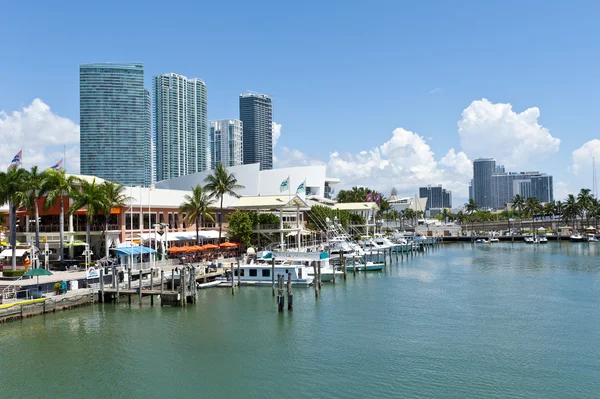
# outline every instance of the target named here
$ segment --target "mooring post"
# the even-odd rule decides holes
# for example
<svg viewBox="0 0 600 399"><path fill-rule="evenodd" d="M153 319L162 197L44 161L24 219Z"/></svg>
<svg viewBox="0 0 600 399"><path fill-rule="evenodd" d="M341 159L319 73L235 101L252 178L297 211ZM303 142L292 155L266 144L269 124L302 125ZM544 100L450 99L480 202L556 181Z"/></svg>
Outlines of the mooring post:
<svg viewBox="0 0 600 399"><path fill-rule="evenodd" d="M242 259L240 258L238 258L237 263L237 272L238 286L238 290L241 286L241 280L240 271Z"/></svg>
<svg viewBox="0 0 600 399"><path fill-rule="evenodd" d="M139 285L138 289L139 297L139 306L142 306L142 280L143 274L142 276L142 271L140 268L139 275Z"/></svg>
<svg viewBox="0 0 600 399"><path fill-rule="evenodd" d="M288 310L292 311L293 309L293 297L292 288L291 273L288 272L287 290L288 302Z"/></svg>
<svg viewBox="0 0 600 399"><path fill-rule="evenodd" d="M235 280L234 271L234 267L233 263L230 263L231 279L231 294L233 295L235 294L234 290Z"/></svg>
<svg viewBox="0 0 600 399"><path fill-rule="evenodd" d="M100 295L99 302L103 303L104 301L104 281L103 268L101 268L100 271Z"/></svg>
<svg viewBox="0 0 600 399"><path fill-rule="evenodd" d="M160 306L162 306L163 295L164 285L164 271L161 267L160 285Z"/></svg>
<svg viewBox="0 0 600 399"><path fill-rule="evenodd" d="M181 292L180 299L180 305L181 307L185 306L185 270L182 268L180 271L180 294Z"/></svg>
<svg viewBox="0 0 600 399"><path fill-rule="evenodd" d="M342 259L342 268L344 282L347 278L347 275L346 260L345 256L343 256ZM335 270L333 267L333 272L335 276Z"/></svg>
<svg viewBox="0 0 600 399"><path fill-rule="evenodd" d="M119 282L119 278L117 275L116 280L116 302L118 303L120 299L119 296L119 286L120 286Z"/></svg>
<svg viewBox="0 0 600 399"><path fill-rule="evenodd" d="M275 257L272 257L271 262L272 268L271 272L272 282L272 295L275 296Z"/></svg>
<svg viewBox="0 0 600 399"><path fill-rule="evenodd" d="M318 261L318 280L319 288L322 288L321 271L321 261Z"/></svg>
<svg viewBox="0 0 600 399"><path fill-rule="evenodd" d="M318 298L319 296L319 287L318 282L317 263L316 261L312 261L314 277L314 281L313 281L315 288L315 297Z"/></svg>
<svg viewBox="0 0 600 399"><path fill-rule="evenodd" d="M353 256L352 259L352 265L353 271L353 275L356 276L356 256Z"/></svg>
<svg viewBox="0 0 600 399"><path fill-rule="evenodd" d="M172 274L171 285L171 290L174 291L175 291L175 279L174 277L175 273L174 269L171 270Z"/></svg>
<svg viewBox="0 0 600 399"><path fill-rule="evenodd" d="M278 310L279 312L283 312L285 299L284 300L283 289L283 280L284 276L282 275L278 275L278 293L277 298Z"/></svg>
<svg viewBox="0 0 600 399"><path fill-rule="evenodd" d="M131 266L129 267L128 268L128 289L130 289L131 291L132 283L132 270Z"/></svg>
<svg viewBox="0 0 600 399"><path fill-rule="evenodd" d="M150 270L151 274L150 275L150 289L152 292L153 288L153 278L154 270L152 267ZM151 305L152 307L154 304L154 296L152 295L150 295L150 299Z"/></svg>

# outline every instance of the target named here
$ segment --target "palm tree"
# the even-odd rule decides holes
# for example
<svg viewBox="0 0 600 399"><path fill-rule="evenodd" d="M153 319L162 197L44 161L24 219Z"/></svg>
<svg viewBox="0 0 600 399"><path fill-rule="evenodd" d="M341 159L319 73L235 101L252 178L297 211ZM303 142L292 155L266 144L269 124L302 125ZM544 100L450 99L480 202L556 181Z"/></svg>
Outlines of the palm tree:
<svg viewBox="0 0 600 399"><path fill-rule="evenodd" d="M519 218L520 220L521 231L523 230L522 221L522 216L521 212L523 209L525 205L525 200L520 194L516 194L513 199L511 203L511 205L513 209L517 209Z"/></svg>
<svg viewBox="0 0 600 399"><path fill-rule="evenodd" d="M546 202L543 206L543 214L546 216L552 216L554 213L554 209L555 209L554 205L550 202Z"/></svg>
<svg viewBox="0 0 600 399"><path fill-rule="evenodd" d="M528 197L525 203L524 209L528 216L531 217L531 227L533 233L534 231L534 215L535 215L541 212L543 208L538 198L536 197Z"/></svg>
<svg viewBox="0 0 600 399"><path fill-rule="evenodd" d="M474 222L474 214L477 209L477 205L475 201L471 198L465 205L465 209L468 214L469 214L471 221L472 226L471 235L473 235L473 231L474 227L473 228Z"/></svg>
<svg viewBox="0 0 600 399"><path fill-rule="evenodd" d="M446 222L451 219L452 214L448 208L444 208L440 214L443 219L441 219L445 222Z"/></svg>
<svg viewBox="0 0 600 399"><path fill-rule="evenodd" d="M59 260L63 261L64 247L64 216L65 212L64 207L64 199L65 197L69 198L75 190L76 185L78 185L78 179L73 176L67 175L64 169L58 170L60 171L50 170L46 171L46 174L42 182L42 187L40 191L40 196L45 195L44 208L47 210L55 204L58 199L60 210L59 223L59 245L60 247Z"/></svg>
<svg viewBox="0 0 600 399"><path fill-rule="evenodd" d="M585 215L586 221L586 227L589 226L589 219L592 203L594 197L591 193L591 189L583 189L583 187L577 197L577 203L580 209L580 214Z"/></svg>
<svg viewBox="0 0 600 399"><path fill-rule="evenodd" d="M0 203L9 203L9 213L10 243L12 250L12 270L16 270L16 227L17 217L16 213L18 208L27 202L27 188L28 172L20 168L13 168L5 172L0 172Z"/></svg>
<svg viewBox="0 0 600 399"><path fill-rule="evenodd" d="M563 213L564 217L567 221L572 220L573 222L573 229L576 230L576 223L577 217L580 213L580 209L577 200L573 194L569 194L565 200L563 208Z"/></svg>
<svg viewBox="0 0 600 399"><path fill-rule="evenodd" d="M101 186L104 207L101 210L104 216L104 229L103 233L105 240L105 248L107 260L109 256L109 248L107 235L109 219L112 208L123 208L130 200L130 198L124 194L125 187L118 183L107 181L105 181Z"/></svg>
<svg viewBox="0 0 600 399"><path fill-rule="evenodd" d="M93 219L101 210L106 209L106 202L102 188L102 186L96 183L95 177L91 182L84 180L79 180L80 186L80 190L73 190L71 195L73 202L69 208L67 214L72 216L76 211L86 207L86 241L88 245L91 245L91 226Z"/></svg>
<svg viewBox="0 0 600 399"><path fill-rule="evenodd" d="M234 191L245 188L238 183L234 175L229 173L224 165L219 163L212 173L208 175L205 179L206 184L205 189L211 192L210 198L220 198L219 219L219 244L221 243L223 216L223 198L225 194L238 198L241 196Z"/></svg>
<svg viewBox="0 0 600 399"><path fill-rule="evenodd" d="M45 175L45 171L39 172L38 170L38 166L33 166L27 177L26 186L28 193L25 205L29 212L34 214L35 220L35 244L38 249L40 248L40 236L39 213L39 208L38 203L39 195Z"/></svg>
<svg viewBox="0 0 600 399"><path fill-rule="evenodd" d="M184 195L184 201L180 206L180 212L186 214L185 218L183 219L185 223L190 224L195 223L196 229L196 243L199 244L199 230L202 225L205 218L211 221L214 221L214 217L210 214L209 209L212 205L213 201L202 185L197 185L192 188L192 195Z"/></svg>

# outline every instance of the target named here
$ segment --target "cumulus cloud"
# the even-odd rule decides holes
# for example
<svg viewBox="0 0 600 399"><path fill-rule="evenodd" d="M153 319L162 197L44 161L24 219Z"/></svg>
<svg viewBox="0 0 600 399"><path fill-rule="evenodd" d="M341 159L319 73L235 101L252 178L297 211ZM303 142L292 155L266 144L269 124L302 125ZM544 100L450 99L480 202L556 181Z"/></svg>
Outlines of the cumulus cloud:
<svg viewBox="0 0 600 399"><path fill-rule="evenodd" d="M281 132L282 124L277 124L277 123L273 121L272 124L272 141L273 147L274 149L281 135Z"/></svg>
<svg viewBox="0 0 600 399"><path fill-rule="evenodd" d="M585 143L579 148L572 152L572 159L573 163L571 169L576 176L580 175L584 172L581 171L591 171L592 167L592 161L594 157L600 162L600 139L595 139Z"/></svg>
<svg viewBox="0 0 600 399"><path fill-rule="evenodd" d="M322 164L326 164L328 175L340 178L341 183L338 189L366 185L386 193L393 187L397 189L400 195L413 195L419 186L431 184L441 184L454 191L455 195L464 196L468 195L468 184L472 170L470 161L463 152L456 153L453 148L438 162L426 139L415 133L402 128L397 128L392 132L392 136L382 145L356 153L345 153L331 152L327 161L323 162L297 150L293 150L284 147L277 167Z"/></svg>
<svg viewBox="0 0 600 399"><path fill-rule="evenodd" d="M27 168L36 165L43 169L52 165L63 158L63 145L66 145L67 167L69 172L79 173L79 126L69 119L53 113L49 106L40 99L36 98L27 106L18 111L10 112L0 111L0 165L8 165L14 156L19 150L23 149L23 166Z"/></svg>
<svg viewBox="0 0 600 399"><path fill-rule="evenodd" d="M458 123L461 147L470 158L487 157L493 157L499 162L511 169L526 169L539 163L540 159L558 151L560 143L559 139L552 136L548 129L538 123L540 112L536 106L519 113L514 112L511 104L493 103L486 99L482 99L471 103L462 113L462 117Z"/></svg>
<svg viewBox="0 0 600 399"><path fill-rule="evenodd" d="M559 181L554 183L554 198L557 202L558 200L562 201L566 198L569 193L573 193L574 191L570 188L568 184L562 181ZM577 192L576 190L575 193Z"/></svg>

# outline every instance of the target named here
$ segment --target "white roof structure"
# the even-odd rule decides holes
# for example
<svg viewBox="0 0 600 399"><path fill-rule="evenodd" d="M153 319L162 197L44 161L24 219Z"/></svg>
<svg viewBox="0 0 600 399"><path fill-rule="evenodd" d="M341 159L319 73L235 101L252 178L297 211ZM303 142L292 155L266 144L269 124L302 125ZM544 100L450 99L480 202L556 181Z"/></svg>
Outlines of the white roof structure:
<svg viewBox="0 0 600 399"><path fill-rule="evenodd" d="M11 257L12 255L12 249L6 249L0 253L0 258L7 257ZM20 249L18 248L14 251L16 252L16 256L19 257L23 256L25 253L26 252L30 250L26 249Z"/></svg>
<svg viewBox="0 0 600 399"><path fill-rule="evenodd" d="M379 208L376 202L354 202L352 203L336 203L333 207L335 209L351 211L363 211L376 210Z"/></svg>
<svg viewBox="0 0 600 399"><path fill-rule="evenodd" d="M167 232L166 237L168 241L185 241L192 240L196 239L196 231L190 231L188 232ZM217 230L200 230L198 236L201 239L217 239L219 234ZM149 234L145 233L137 235L139 236L143 242L150 239L154 239L154 233ZM165 234L159 235L157 234L158 241L165 241ZM224 230L222 233L222 237L226 237L227 234Z"/></svg>
<svg viewBox="0 0 600 399"><path fill-rule="evenodd" d="M250 210L268 210L291 209L301 208L302 209L309 209L308 205L297 195L292 196L284 195L275 195L271 196L254 196L242 197L230 207L237 209Z"/></svg>

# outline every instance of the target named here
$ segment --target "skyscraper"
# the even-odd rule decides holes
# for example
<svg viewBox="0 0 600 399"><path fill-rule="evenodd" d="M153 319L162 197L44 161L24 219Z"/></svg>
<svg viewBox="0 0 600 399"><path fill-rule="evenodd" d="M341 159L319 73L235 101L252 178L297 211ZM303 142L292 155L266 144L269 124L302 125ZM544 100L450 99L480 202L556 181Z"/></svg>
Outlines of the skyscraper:
<svg viewBox="0 0 600 399"><path fill-rule="evenodd" d="M148 186L151 182L151 143L150 116L148 107L149 93L144 87L144 69L142 63L96 63L80 65L80 154L81 174L92 175L108 180L131 186L139 185Z"/></svg>
<svg viewBox="0 0 600 399"><path fill-rule="evenodd" d="M242 133L243 129L241 120L231 119L210 121L211 167L214 169L218 164L222 164L227 167L241 165L243 164L243 140Z"/></svg>
<svg viewBox="0 0 600 399"><path fill-rule="evenodd" d="M210 168L210 150L208 132L207 107L207 94L205 82L197 78L189 79L174 72L153 77L154 95L153 111L154 117L154 135L156 139L156 173L158 181L195 173L206 170Z"/></svg>
<svg viewBox="0 0 600 399"><path fill-rule="evenodd" d="M426 210L433 209L452 208L451 191L444 189L439 185L435 186L419 187L419 198L427 198Z"/></svg>
<svg viewBox="0 0 600 399"><path fill-rule="evenodd" d="M473 161L473 198L478 208L483 209L492 207L492 199L491 176L495 173L496 169L495 159L489 158L480 158Z"/></svg>
<svg viewBox="0 0 600 399"><path fill-rule="evenodd" d="M549 175L535 171L536 172L504 173L496 173L491 176L492 202L492 207L497 208L502 208L511 203L515 195L518 194L525 199L532 197L536 197L542 202L553 202L553 178Z"/></svg>
<svg viewBox="0 0 600 399"><path fill-rule="evenodd" d="M269 95L249 93L240 95L240 119L243 124L243 164L260 163L260 169L273 169L272 116L272 101Z"/></svg>

